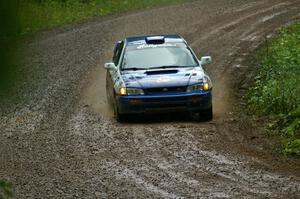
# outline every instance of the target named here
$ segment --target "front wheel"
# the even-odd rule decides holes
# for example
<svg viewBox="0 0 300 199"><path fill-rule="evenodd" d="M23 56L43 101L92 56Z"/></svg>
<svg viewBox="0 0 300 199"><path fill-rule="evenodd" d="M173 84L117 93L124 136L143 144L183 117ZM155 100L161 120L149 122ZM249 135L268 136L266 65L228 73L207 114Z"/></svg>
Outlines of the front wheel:
<svg viewBox="0 0 300 199"><path fill-rule="evenodd" d="M213 112L212 105L210 108L203 111L202 110L203 119L205 119L207 121L211 121L213 118Z"/></svg>
<svg viewBox="0 0 300 199"><path fill-rule="evenodd" d="M125 115L124 114L120 114L118 109L115 105L114 107L114 116L117 122L124 122L125 120Z"/></svg>
<svg viewBox="0 0 300 199"><path fill-rule="evenodd" d="M119 121L120 123L125 121L125 119L126 119L124 114L117 113L115 116L115 117L118 123Z"/></svg>
<svg viewBox="0 0 300 199"><path fill-rule="evenodd" d="M192 118L198 121L211 121L213 118L213 110L211 106L210 108L203 110L195 112L192 113Z"/></svg>

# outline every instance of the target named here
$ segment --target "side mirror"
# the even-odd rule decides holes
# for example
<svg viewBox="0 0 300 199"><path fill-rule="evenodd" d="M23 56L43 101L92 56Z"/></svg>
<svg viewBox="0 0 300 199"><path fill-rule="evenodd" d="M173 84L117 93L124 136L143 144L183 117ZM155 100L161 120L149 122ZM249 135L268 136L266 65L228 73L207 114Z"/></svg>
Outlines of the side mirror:
<svg viewBox="0 0 300 199"><path fill-rule="evenodd" d="M122 43L122 41L117 41L114 48L113 53L115 54L117 50L120 46Z"/></svg>
<svg viewBox="0 0 300 199"><path fill-rule="evenodd" d="M213 61L212 60L211 56L203 56L205 57L201 57L201 64L202 66L205 65L209 64Z"/></svg>
<svg viewBox="0 0 300 199"><path fill-rule="evenodd" d="M105 69L112 70L117 70L117 68L114 63L105 63L104 66Z"/></svg>

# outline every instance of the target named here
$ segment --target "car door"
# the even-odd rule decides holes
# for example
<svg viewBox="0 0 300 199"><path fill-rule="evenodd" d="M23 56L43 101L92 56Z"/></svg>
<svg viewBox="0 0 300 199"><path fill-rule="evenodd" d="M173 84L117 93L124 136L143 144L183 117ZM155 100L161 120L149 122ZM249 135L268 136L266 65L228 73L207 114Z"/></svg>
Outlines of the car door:
<svg viewBox="0 0 300 199"><path fill-rule="evenodd" d="M115 85L116 81L121 77L118 77L118 71L116 70L108 70L107 72L106 83L107 93L110 99L114 101L115 99ZM116 44L114 49L113 60L112 60L117 67L118 67L120 60L120 59L124 45L124 41L118 41Z"/></svg>

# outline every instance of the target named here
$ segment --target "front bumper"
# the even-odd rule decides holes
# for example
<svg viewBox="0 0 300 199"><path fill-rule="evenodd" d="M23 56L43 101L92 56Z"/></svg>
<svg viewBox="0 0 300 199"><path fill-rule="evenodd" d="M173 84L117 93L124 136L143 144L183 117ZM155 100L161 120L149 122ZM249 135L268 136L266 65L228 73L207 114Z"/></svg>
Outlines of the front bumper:
<svg viewBox="0 0 300 199"><path fill-rule="evenodd" d="M200 91L202 92L186 93L188 92L172 94L154 95L130 96L117 96L116 101L117 99L117 103L118 109L120 114L131 114L146 113L150 113L155 112L153 113L185 111L194 112L203 110L208 109L212 106L212 91Z"/></svg>

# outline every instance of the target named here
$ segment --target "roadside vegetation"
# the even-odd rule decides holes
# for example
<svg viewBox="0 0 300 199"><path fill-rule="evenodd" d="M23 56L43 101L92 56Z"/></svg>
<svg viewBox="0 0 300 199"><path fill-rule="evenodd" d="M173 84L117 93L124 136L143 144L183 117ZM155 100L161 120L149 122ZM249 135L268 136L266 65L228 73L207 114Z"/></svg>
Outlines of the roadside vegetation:
<svg viewBox="0 0 300 199"><path fill-rule="evenodd" d="M255 83L250 89L248 95L248 104L251 110L252 111L261 116L267 116L271 122L267 125L270 130L281 138L283 145L282 152L287 155L293 155L300 156L300 23L297 23L281 30L278 36L269 44L263 49L259 53L261 64Z"/></svg>
<svg viewBox="0 0 300 199"><path fill-rule="evenodd" d="M21 35L25 35L66 24L77 22L85 19L117 13L120 13L128 11L148 8L158 6L168 5L183 2L188 0L0 0L0 9L1 15L0 20L1 24L0 33L0 56L1 60L0 67L0 99L13 93L14 84L18 78L22 78L22 74L19 73L19 68L13 63L15 59L15 50L17 47Z"/></svg>
<svg viewBox="0 0 300 199"><path fill-rule="evenodd" d="M0 180L0 199L8 199L13 197L12 188L12 184L9 182L2 180Z"/></svg>
<svg viewBox="0 0 300 199"><path fill-rule="evenodd" d="M156 6L167 5L185 1L183 0L20 0L18 11L20 20L20 33L23 34L60 25L79 21L83 19L91 18L97 16L102 16L114 13L118 13L131 10L142 9Z"/></svg>

